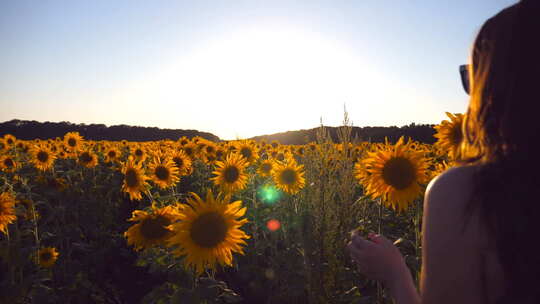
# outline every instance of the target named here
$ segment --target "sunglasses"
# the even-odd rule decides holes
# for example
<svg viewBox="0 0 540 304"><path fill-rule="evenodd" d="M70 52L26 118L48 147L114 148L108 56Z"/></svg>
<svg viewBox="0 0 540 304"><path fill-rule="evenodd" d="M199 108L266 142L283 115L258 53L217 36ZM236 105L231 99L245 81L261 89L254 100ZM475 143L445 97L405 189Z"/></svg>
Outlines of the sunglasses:
<svg viewBox="0 0 540 304"><path fill-rule="evenodd" d="M466 93L469 94L470 94L470 74L469 72L470 68L470 64L465 64L467 65L461 65L459 66L459 70L463 87Z"/></svg>

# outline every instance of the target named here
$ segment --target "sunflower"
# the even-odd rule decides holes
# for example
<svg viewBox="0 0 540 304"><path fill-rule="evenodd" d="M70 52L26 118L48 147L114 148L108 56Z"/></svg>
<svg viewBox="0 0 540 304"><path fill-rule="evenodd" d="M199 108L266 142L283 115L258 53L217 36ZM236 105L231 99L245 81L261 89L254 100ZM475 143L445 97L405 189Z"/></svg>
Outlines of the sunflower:
<svg viewBox="0 0 540 304"><path fill-rule="evenodd" d="M192 162L190 158L188 156L183 150L179 150L172 153L171 158L174 162L179 171L180 176L189 175L192 173Z"/></svg>
<svg viewBox="0 0 540 304"><path fill-rule="evenodd" d="M52 267L55 263L59 255L59 254L54 247L44 247L39 250L38 255L38 263L41 267L48 268Z"/></svg>
<svg viewBox="0 0 540 304"><path fill-rule="evenodd" d="M247 163L250 164L257 160L259 157L258 150L256 146L251 141L247 140L243 140L236 143L236 148L242 157L246 159Z"/></svg>
<svg viewBox="0 0 540 304"><path fill-rule="evenodd" d="M207 141L207 144L205 148L204 147L204 152L207 154L215 154L217 148L216 144L210 141Z"/></svg>
<svg viewBox="0 0 540 304"><path fill-rule="evenodd" d="M20 150L24 150L26 145L23 141L19 140L17 140L16 148Z"/></svg>
<svg viewBox="0 0 540 304"><path fill-rule="evenodd" d="M8 155L2 155L4 156L0 156L0 170L8 172L14 172L17 170L18 164L14 159L12 156Z"/></svg>
<svg viewBox="0 0 540 304"><path fill-rule="evenodd" d="M272 160L268 159L261 161L257 170L258 174L264 177L268 177L271 176L272 171L274 163Z"/></svg>
<svg viewBox="0 0 540 304"><path fill-rule="evenodd" d="M92 168L96 166L97 166L98 162L97 156L96 154L91 152L92 151L84 151L78 155L78 163L87 168Z"/></svg>
<svg viewBox="0 0 540 304"><path fill-rule="evenodd" d="M109 147L105 149L105 162L113 162L118 161L121 156L121 153L119 149L115 147Z"/></svg>
<svg viewBox="0 0 540 304"><path fill-rule="evenodd" d="M217 175L209 179L214 181L215 184L221 187L222 191L229 194L245 188L247 181L248 177L245 171L248 164L247 165L246 159L242 157L239 153L232 153L227 156L225 161L216 161L216 170L212 173Z"/></svg>
<svg viewBox="0 0 540 304"><path fill-rule="evenodd" d="M14 136L10 134L7 134L3 136L4 142L8 148L10 148L16 145L17 140L16 140L15 136Z"/></svg>
<svg viewBox="0 0 540 304"><path fill-rule="evenodd" d="M275 156L275 158L276 160L281 162L285 161L286 157L286 156L285 152L281 151L278 151Z"/></svg>
<svg viewBox="0 0 540 304"><path fill-rule="evenodd" d="M287 162L275 162L272 172L272 176L277 188L281 189L281 190L290 194L295 194L301 190L305 184L303 165L299 165L292 159Z"/></svg>
<svg viewBox="0 0 540 304"><path fill-rule="evenodd" d="M45 171L51 168L52 168L54 161L56 157L45 145L41 144L34 146L31 151L32 157L33 155L32 161L37 169L42 170L40 171Z"/></svg>
<svg viewBox="0 0 540 304"><path fill-rule="evenodd" d="M57 155L57 157L61 159L65 159L69 156L67 152L63 150L60 150Z"/></svg>
<svg viewBox="0 0 540 304"><path fill-rule="evenodd" d="M246 214L246 208L241 206L242 202L238 201L228 203L230 196L213 198L212 190L208 190L205 202L196 193L191 193L192 197L187 199L188 205L181 205L179 222L172 224L174 234L167 242L169 246L177 246L173 253L178 256L185 256L184 260L186 268L194 268L197 274L201 274L206 268L215 269L218 264L231 266L233 260L232 255L233 251L244 255L242 245L246 245L245 239L249 239L248 235L238 228L247 223L247 219L238 219Z"/></svg>
<svg viewBox="0 0 540 304"><path fill-rule="evenodd" d="M8 192L3 192L0 196L0 230L6 234L7 234L7 226L15 221L17 218L15 214L15 210L14 206L16 201L14 197Z"/></svg>
<svg viewBox="0 0 540 304"><path fill-rule="evenodd" d="M145 148L137 145L138 146L134 146L130 149L132 150L132 154L137 162L141 163L145 161L148 156L147 152Z"/></svg>
<svg viewBox="0 0 540 304"><path fill-rule="evenodd" d="M401 212L407 209L408 205L422 193L421 185L426 183L429 178L427 171L429 165L422 152L415 151L409 148L411 142L405 143L402 136L395 145L386 145L379 150L374 152L368 152L368 156L355 165L355 176L364 187L366 194L375 198L380 198L385 205Z"/></svg>
<svg viewBox="0 0 540 304"><path fill-rule="evenodd" d="M172 230L168 227L177 220L180 215L177 209L172 206L168 206L161 208L156 208L154 203L152 206L152 211L148 212L141 210L133 210L132 217L127 221L138 222L129 228L124 234L124 236L127 240L128 245L133 245L136 251L159 245L164 245L166 240L173 235Z"/></svg>
<svg viewBox="0 0 540 304"><path fill-rule="evenodd" d="M141 168L142 164L134 161L133 157L130 156L128 160L123 164L121 171L124 175L124 179L122 187L122 191L128 193L130 197L130 200L141 200L142 198L141 192L145 191L149 188L149 184L145 181L148 179L143 173Z"/></svg>
<svg viewBox="0 0 540 304"><path fill-rule="evenodd" d="M216 150L215 154L216 158L216 160L220 161L223 160L226 153L226 150L224 148L220 147L219 146Z"/></svg>
<svg viewBox="0 0 540 304"><path fill-rule="evenodd" d="M196 150L197 146L195 143L191 142L186 144L182 147L182 148L184 152L189 158L193 160L195 158L196 154Z"/></svg>
<svg viewBox="0 0 540 304"><path fill-rule="evenodd" d="M199 156L203 154L204 154L205 150L208 145L208 141L204 139L200 140L196 143L196 155Z"/></svg>
<svg viewBox="0 0 540 304"><path fill-rule="evenodd" d="M77 132L68 132L68 133L64 135L64 141L65 145L71 153L72 152L77 151L79 150L81 146L83 141L83 137Z"/></svg>
<svg viewBox="0 0 540 304"><path fill-rule="evenodd" d="M213 165L216 163L217 159L217 157L215 153L206 153L201 155L202 159L203 162L208 165Z"/></svg>
<svg viewBox="0 0 540 304"><path fill-rule="evenodd" d="M162 159L157 156L149 166L150 177L151 177L153 181L159 188L164 189L169 188L173 186L180 180L179 175L179 171L175 164L173 160L169 158Z"/></svg>
<svg viewBox="0 0 540 304"><path fill-rule="evenodd" d="M237 148L233 142L228 142L226 146L227 153L232 153L237 152Z"/></svg>
<svg viewBox="0 0 540 304"><path fill-rule="evenodd" d="M183 146L189 143L189 139L185 136L182 136L178 141L178 143L182 146Z"/></svg>
<svg viewBox="0 0 540 304"><path fill-rule="evenodd" d="M434 136L439 140L434 144L442 150L446 151L451 159L454 159L459 156L460 147L463 137L462 126L465 116L464 114L458 114L460 113L453 114L446 111L446 115L450 118L450 121L444 120L438 125L434 127L437 132Z"/></svg>

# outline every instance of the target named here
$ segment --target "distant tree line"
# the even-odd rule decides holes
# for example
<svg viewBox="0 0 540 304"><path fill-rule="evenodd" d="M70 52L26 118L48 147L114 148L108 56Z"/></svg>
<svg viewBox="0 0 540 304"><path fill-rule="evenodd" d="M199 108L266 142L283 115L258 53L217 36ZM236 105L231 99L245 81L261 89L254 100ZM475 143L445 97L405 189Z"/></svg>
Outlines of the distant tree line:
<svg viewBox="0 0 540 304"><path fill-rule="evenodd" d="M122 140L135 141L154 141L166 139L176 140L183 136L190 138L197 136L216 142L220 141L219 137L213 134L196 130L162 129L155 127L146 127L122 125L108 126L101 124L76 124L68 122L44 122L20 120L15 119L0 124L0 136L11 134L18 138L27 140L36 139L44 139L62 137L68 132L79 132L85 139L118 141ZM362 141L383 142L387 137L390 142L396 142L400 136L409 137L417 141L431 144L436 142L434 125L416 124L412 124L400 127L395 126L387 127L352 127L352 137ZM250 138L257 141L264 139L268 142L276 140L283 144L298 145L316 141L317 128L301 130L258 136ZM337 132L339 127L325 127L334 142L339 142Z"/></svg>
<svg viewBox="0 0 540 304"><path fill-rule="evenodd" d="M62 137L68 132L79 132L85 139L94 140L103 140L118 141L122 140L135 141L153 141L167 139L176 140L183 136L190 138L197 136L217 142L220 138L210 133L193 130L167 129L162 129L155 127L146 127L122 125L107 126L103 124L76 124L68 122L44 122L20 120L15 119L0 124L0 136L7 134L13 134L16 138L25 140L38 139L44 139Z"/></svg>
<svg viewBox="0 0 540 304"><path fill-rule="evenodd" d="M424 143L431 144L436 142L434 125L412 123L412 124L400 127L395 126L385 127L353 127L351 136L356 138L361 141L380 142L384 142L387 137L390 142L394 143L402 136ZM268 142L276 140L283 144L289 144L298 145L316 141L316 135L318 128L295 131L291 131L269 135L258 136L251 138L257 141L264 139ZM334 142L339 142L337 131L339 127L325 127Z"/></svg>

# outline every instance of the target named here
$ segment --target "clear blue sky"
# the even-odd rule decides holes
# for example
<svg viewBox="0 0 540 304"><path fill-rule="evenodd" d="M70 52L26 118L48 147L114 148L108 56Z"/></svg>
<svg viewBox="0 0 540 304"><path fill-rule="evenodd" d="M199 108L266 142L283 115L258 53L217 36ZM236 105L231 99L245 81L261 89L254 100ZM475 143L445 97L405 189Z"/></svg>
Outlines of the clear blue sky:
<svg viewBox="0 0 540 304"><path fill-rule="evenodd" d="M294 1L134 1L44 1L4 0L0 5L0 121L18 119L59 122L119 124L200 130L214 133L224 139L242 138L283 131L317 127L321 116L325 125L340 125L344 103L355 126L399 126L411 123L438 123L445 118L444 111L464 112L468 102L460 83L457 66L467 62L470 46L481 24L489 17L516 1L503 0L409 1L370 0Z"/></svg>

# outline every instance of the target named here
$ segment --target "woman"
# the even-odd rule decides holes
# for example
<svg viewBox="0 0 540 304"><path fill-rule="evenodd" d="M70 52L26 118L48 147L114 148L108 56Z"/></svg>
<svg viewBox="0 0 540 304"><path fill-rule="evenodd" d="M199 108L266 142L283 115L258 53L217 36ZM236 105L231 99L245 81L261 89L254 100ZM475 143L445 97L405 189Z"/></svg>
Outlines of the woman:
<svg viewBox="0 0 540 304"><path fill-rule="evenodd" d="M540 234L540 125L538 121L540 106L540 1L524 0L500 12L483 25L475 41L471 58L471 99L463 129L465 139L462 143L461 165L445 172L428 185L424 201L423 242L423 261L419 295L415 289L411 275L398 249L383 236L370 234L367 240L356 233L347 247L360 271L370 278L382 281L398 304L409 303L540 303L540 253L537 238Z"/></svg>

